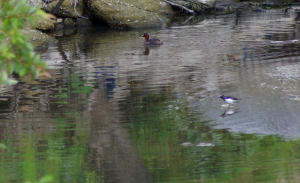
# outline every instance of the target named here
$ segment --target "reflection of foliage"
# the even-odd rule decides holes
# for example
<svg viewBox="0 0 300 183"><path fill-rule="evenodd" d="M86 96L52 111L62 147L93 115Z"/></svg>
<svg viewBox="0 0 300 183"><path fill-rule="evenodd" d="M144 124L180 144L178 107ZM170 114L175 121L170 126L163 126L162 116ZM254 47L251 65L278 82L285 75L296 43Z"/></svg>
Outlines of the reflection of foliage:
<svg viewBox="0 0 300 183"><path fill-rule="evenodd" d="M32 25L34 21L34 16L41 16L47 18L47 14L41 10L37 9L34 7L30 6L26 0L11 0L7 1L3 0L0 0L1 9L0 16L0 20L4 21L0 27L0 44L1 42L0 51L0 84L6 84L10 85L16 83L16 80L10 79L8 78L8 74L12 74L14 72L20 76L24 76L29 73L34 77L38 77L43 71L46 67L46 63L40 59L40 57L34 53L34 47L29 41L29 36L24 36L20 29L24 29L26 25L29 21Z"/></svg>
<svg viewBox="0 0 300 183"><path fill-rule="evenodd" d="M91 84L90 84L86 81L80 79L78 75L79 74L74 74L71 76L70 83L66 83L66 87L60 87L55 90L57 90L60 92L55 96L60 100L55 103L63 104L67 104L71 94L90 94L95 85Z"/></svg>
<svg viewBox="0 0 300 183"><path fill-rule="evenodd" d="M81 93L90 94L92 89L95 87L93 85L89 85L86 81L80 80L79 77L73 76L72 79L72 89L71 93Z"/></svg>
<svg viewBox="0 0 300 183"><path fill-rule="evenodd" d="M149 96L146 101L148 107L135 109L133 117L130 122L130 128L133 138L140 153L152 175L155 182L243 182L246 180L249 182L275 182L281 179L283 180L295 176L295 169L292 167L299 167L298 158L300 145L300 141L285 142L282 138L273 136L258 136L254 134L250 134L230 133L225 130L215 130L210 127L209 122L204 120L201 114L197 116L188 112L185 102L175 101L167 97ZM196 146L202 142L210 143L215 146ZM184 142L189 142L190 146L184 146L180 144ZM136 106L141 106L137 103ZM160 98L160 100L155 99Z"/></svg>
<svg viewBox="0 0 300 183"><path fill-rule="evenodd" d="M25 183L49 183L53 181L53 177L54 176L50 175L43 176L38 182L37 177L37 164L35 163L35 159L36 153L35 149L33 146L33 142L31 138L27 138L25 143L23 143L21 144L25 147L21 148L24 150L23 153L23 162L22 160L23 166L23 172L24 180L26 180Z"/></svg>
<svg viewBox="0 0 300 183"><path fill-rule="evenodd" d="M57 114L55 122L56 127L54 131L43 134L33 133L30 132L24 135L18 140L7 137L8 139L5 141L6 149L1 151L0 158L0 182L3 183L15 182L36 183L42 183L51 182L56 183L68 181L69 182L99 182L100 178L99 172L95 173L95 170L90 168L87 159L87 140L89 132L89 122L86 118L84 119L79 115L72 113L68 114L64 112L62 118L61 114Z"/></svg>

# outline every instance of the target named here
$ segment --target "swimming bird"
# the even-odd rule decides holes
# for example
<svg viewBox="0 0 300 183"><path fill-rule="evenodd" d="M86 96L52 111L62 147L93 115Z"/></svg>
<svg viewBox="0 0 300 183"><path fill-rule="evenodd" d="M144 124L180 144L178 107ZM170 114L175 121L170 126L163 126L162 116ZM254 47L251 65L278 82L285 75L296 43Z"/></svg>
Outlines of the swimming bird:
<svg viewBox="0 0 300 183"><path fill-rule="evenodd" d="M145 33L140 36L145 37L145 39L144 44L147 45L161 45L164 43L162 42L158 39L149 39L149 35L146 33Z"/></svg>
<svg viewBox="0 0 300 183"><path fill-rule="evenodd" d="M231 104L235 103L240 101L241 99L236 98L228 96L223 95L219 97L222 98L226 103Z"/></svg>

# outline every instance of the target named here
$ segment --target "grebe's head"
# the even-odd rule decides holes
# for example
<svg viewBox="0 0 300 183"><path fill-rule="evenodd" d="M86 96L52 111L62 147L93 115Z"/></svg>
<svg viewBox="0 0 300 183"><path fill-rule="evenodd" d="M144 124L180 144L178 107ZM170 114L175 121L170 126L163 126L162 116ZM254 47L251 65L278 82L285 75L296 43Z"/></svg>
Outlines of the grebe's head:
<svg viewBox="0 0 300 183"><path fill-rule="evenodd" d="M145 37L145 41L148 41L149 39L149 35L146 33L145 33L140 36Z"/></svg>
<svg viewBox="0 0 300 183"><path fill-rule="evenodd" d="M145 33L140 36L144 37L148 37L150 36L146 33Z"/></svg>
<svg viewBox="0 0 300 183"><path fill-rule="evenodd" d="M148 40L149 39L149 35L146 33L145 33L140 36L145 37L145 40Z"/></svg>

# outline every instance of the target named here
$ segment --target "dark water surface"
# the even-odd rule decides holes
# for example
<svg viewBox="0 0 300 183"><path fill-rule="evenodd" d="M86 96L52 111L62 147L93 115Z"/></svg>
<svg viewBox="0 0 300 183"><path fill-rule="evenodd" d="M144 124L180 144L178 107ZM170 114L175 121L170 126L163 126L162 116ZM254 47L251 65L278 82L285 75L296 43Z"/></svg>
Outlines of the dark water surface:
<svg viewBox="0 0 300 183"><path fill-rule="evenodd" d="M3 88L0 100L0 138L7 149L0 149L0 183L25 182L40 183L52 180L52 182L85 183L116 182L134 183L151 182L231 182L300 182L300 156L300 21L298 14L291 12L286 14L280 9L257 13L247 13L239 15L225 15L214 17L185 17L175 18L169 26L156 30L136 30L124 32L86 29L58 31L52 34L57 41L40 55L50 65L53 78L33 80L29 77L20 79L20 83L14 86ZM138 36L144 32L148 32L152 38L156 37L165 42L163 46L144 48L143 38ZM223 94L241 98L241 102L232 106L226 106L219 96Z"/></svg>

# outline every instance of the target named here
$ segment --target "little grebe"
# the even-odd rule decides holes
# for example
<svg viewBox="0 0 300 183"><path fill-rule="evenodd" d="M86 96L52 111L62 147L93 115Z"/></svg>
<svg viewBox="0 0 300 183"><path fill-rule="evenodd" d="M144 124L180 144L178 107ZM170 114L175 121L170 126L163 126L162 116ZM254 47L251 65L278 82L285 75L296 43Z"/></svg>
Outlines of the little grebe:
<svg viewBox="0 0 300 183"><path fill-rule="evenodd" d="M164 43L162 42L158 39L149 39L149 35L146 33L145 33L140 36L145 37L145 39L144 44L147 45L161 45Z"/></svg>

